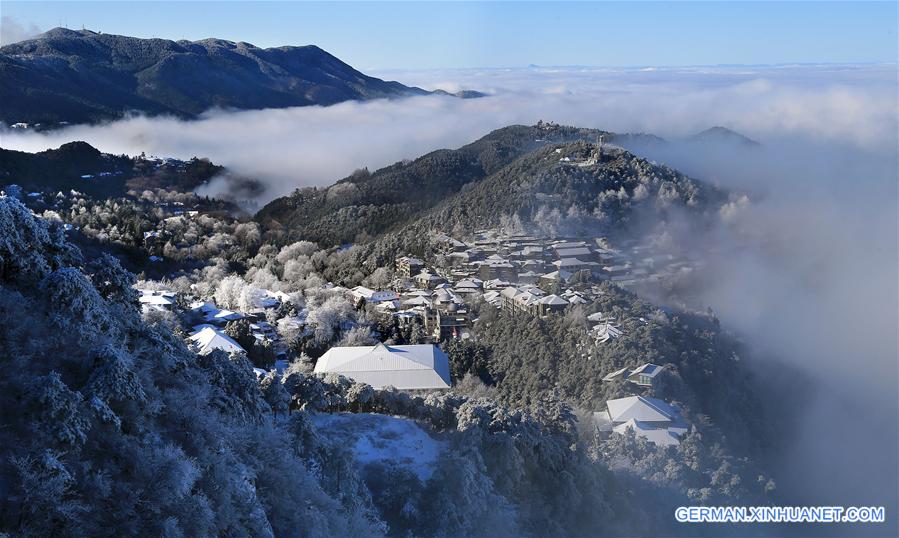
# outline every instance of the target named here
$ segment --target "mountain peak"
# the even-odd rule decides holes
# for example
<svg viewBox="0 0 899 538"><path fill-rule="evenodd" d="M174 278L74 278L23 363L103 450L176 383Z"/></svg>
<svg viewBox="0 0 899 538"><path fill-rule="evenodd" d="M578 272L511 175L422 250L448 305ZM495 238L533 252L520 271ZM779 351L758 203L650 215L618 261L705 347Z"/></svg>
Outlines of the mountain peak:
<svg viewBox="0 0 899 538"><path fill-rule="evenodd" d="M724 142L742 144L748 146L760 146L760 143L742 134L722 126L713 126L690 137L690 140L698 142L713 142L717 143Z"/></svg>

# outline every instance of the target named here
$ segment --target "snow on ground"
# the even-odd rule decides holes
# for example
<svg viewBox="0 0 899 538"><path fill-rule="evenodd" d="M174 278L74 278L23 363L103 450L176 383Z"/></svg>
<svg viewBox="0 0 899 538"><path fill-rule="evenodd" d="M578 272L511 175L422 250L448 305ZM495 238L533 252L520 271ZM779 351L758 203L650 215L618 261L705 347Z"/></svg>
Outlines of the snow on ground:
<svg viewBox="0 0 899 538"><path fill-rule="evenodd" d="M318 414L312 418L320 436L333 443L339 443L351 447L357 462L362 466L374 462L390 463L407 469L415 474L423 481L428 480L432 475L441 454L447 447L447 442L434 439L415 422L409 419L384 415L368 414L338 413L340 414Z"/></svg>

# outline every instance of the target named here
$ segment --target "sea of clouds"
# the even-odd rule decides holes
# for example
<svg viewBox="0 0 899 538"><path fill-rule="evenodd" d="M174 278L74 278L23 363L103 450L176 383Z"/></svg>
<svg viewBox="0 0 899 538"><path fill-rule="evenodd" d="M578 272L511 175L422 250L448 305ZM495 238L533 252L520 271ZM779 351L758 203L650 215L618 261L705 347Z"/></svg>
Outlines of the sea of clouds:
<svg viewBox="0 0 899 538"><path fill-rule="evenodd" d="M680 137L720 124L761 140L800 135L823 141L835 141L860 147L887 147L895 137L895 70L888 66L847 66L833 67L795 66L770 68L689 68L669 69L538 68L375 73L429 89L476 89L492 94L488 98L464 100L445 96L343 103L334 106L252 111L209 111L196 121L186 122L174 118L137 116L96 126L74 126L47 134L2 132L2 147L37 152L73 140L84 140L106 152L135 155L140 153L177 158L207 157L239 174L261 179L267 187L259 201L263 203L301 186L327 185L361 167L374 169L436 149L464 145L499 127L516 123L532 124L540 119L619 132L649 132L666 137Z"/></svg>

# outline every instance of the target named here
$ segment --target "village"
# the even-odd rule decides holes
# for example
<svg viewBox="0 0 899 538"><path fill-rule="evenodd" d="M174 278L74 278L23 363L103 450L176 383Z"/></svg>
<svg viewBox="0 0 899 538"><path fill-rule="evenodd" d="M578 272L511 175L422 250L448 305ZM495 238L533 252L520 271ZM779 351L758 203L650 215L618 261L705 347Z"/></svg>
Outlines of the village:
<svg viewBox="0 0 899 538"><path fill-rule="evenodd" d="M470 244L436 231L432 237L438 250L433 263L405 255L396 259L389 282L378 288L359 286L347 288L327 282L324 290L360 313L356 318L337 321L336 331L341 335L358 328L375 338L364 345L332 345L315 361L313 373L342 375L377 389L388 387L414 392L450 389L453 384L447 355L440 346L451 339L471 340L480 307L487 304L509 314L543 317L592 303L603 291L599 283L606 280L621 286L645 280L662 279L671 272L689 270L689 262L669 256L651 256L635 244L626 249L612 249L603 238L541 238L484 231ZM260 380L271 370L282 374L297 356L289 347L286 336L312 338L318 322L310 322L309 309L289 293L256 288L241 311L217 305L213 297L188 296L155 286L139 289L143 313L176 313L190 345L199 355L219 351L248 355ZM633 369L623 368L604 376L603 383L621 383L633 396L607 402L609 409L593 413L598 434L621 433L628 429L658 445L674 445L687 428L676 407L650 396L656 379L665 368L648 362ZM626 334L619 321L601 311L586 316L590 340L598 346ZM398 345L378 337L378 323L422 328L414 342Z"/></svg>

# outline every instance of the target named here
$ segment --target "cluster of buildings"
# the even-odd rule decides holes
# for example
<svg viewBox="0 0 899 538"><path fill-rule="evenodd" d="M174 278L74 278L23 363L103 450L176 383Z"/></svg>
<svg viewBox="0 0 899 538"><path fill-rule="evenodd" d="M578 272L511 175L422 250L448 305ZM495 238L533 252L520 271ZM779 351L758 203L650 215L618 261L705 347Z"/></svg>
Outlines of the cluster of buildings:
<svg viewBox="0 0 899 538"><path fill-rule="evenodd" d="M333 347L318 359L314 372L319 373L335 373L366 383L377 389L391 386L401 390L435 390L451 388L451 382L448 356L435 344L389 346L378 342L375 346ZM186 318L194 323L188 341L198 354L205 355L217 350L230 354L247 354L246 350L223 330L228 322L248 318L252 335L259 341L267 341L278 347L281 365L276 362L276 369L283 370L286 366L286 351L275 327L266 320L266 310L277 307L291 299L285 293L267 292L258 302L258 308L248 312L240 312L219 308L211 301L195 301L186 308ZM144 311L174 311L179 308L177 293L165 290L139 289L139 301ZM401 300L400 296L394 291L376 291L358 287L347 291L352 299L380 304ZM439 287L436 298L425 299L423 294L413 295L421 302L438 303L450 294ZM295 322L297 330L304 328L304 320L301 315L286 320ZM439 320L444 320L447 316L437 313ZM257 375L263 375L265 371L256 368Z"/></svg>
<svg viewBox="0 0 899 538"><path fill-rule="evenodd" d="M291 298L286 293L265 290L258 299L256 307L247 312L241 312L219 308L212 301L194 301L185 308L185 317L191 324L189 339L200 354L207 354L219 350L229 353L247 353L245 349L224 332L225 326L230 322L247 318L252 336L259 342L272 345L281 367L286 367L287 350L285 345L274 326L266 320L268 310L280 307L282 303L289 302ZM180 310L177 293L169 290L138 289L140 303L143 311L174 312Z"/></svg>
<svg viewBox="0 0 899 538"><path fill-rule="evenodd" d="M404 322L416 318L420 319L428 335L438 341L451 337L468 338L471 326L470 307L474 302L482 301L504 310L539 316L563 312L571 306L591 303L602 292L597 282L605 279L624 286L636 279L659 277L660 271L682 268L673 256L647 255L637 264L632 255L648 252L644 248L632 245L628 251L612 249L604 238L576 238L572 237L540 238L527 235L503 234L490 230L477 233L472 241L466 242L437 231L433 238L439 252L440 266L430 265L423 260L408 255L395 259L396 280L386 289L372 289L360 286L348 291L348 297L358 307L368 303L386 315L392 315ZM622 336L623 332L614 320L595 313L589 319L592 333L598 344Z"/></svg>
<svg viewBox="0 0 899 538"><path fill-rule="evenodd" d="M542 316L563 312L571 306L589 304L603 291L595 284L601 280L609 280L622 284L629 278L649 274L648 269L633 268L628 256L610 248L604 238L576 238L570 237L542 238L526 235L503 234L493 231L481 231L469 243L439 232L433 238L440 254L440 266L430 265L423 260L408 255L395 259L396 280L386 289L373 289L361 286L348 290L348 297L358 308L367 303L386 315L392 315L404 323L416 318L422 322L428 336L438 341L448 338L468 338L471 326L470 306L480 300L503 310ZM591 330L598 344L622 336L623 332L613 319L597 318L591 315ZM648 257L644 264L668 267L657 257Z"/></svg>
<svg viewBox="0 0 899 538"><path fill-rule="evenodd" d="M411 323L417 318L422 324L427 335L438 342L450 338L469 338L472 321L467 304L474 294L480 294L484 283L477 279L472 279L451 285L445 279L427 271L423 271L410 278L400 279L394 290L374 290L361 286L348 290L348 298L357 308L370 303L378 311L386 315L394 316L401 324ZM419 261L411 259L413 264Z"/></svg>
<svg viewBox="0 0 899 538"><path fill-rule="evenodd" d="M452 275L477 277L484 281L496 279L522 285L535 284L554 292L574 279L583 280L609 280L626 287L648 281L658 280L677 272L691 269L693 264L684 258L669 254L657 254L651 246L639 244L633 241L623 242L619 248L612 248L604 237L566 237L544 238L521 234L505 234L487 230L476 233L474 241L468 243L439 232L435 234L435 240L447 261ZM410 277L414 274L415 266L409 266L406 270Z"/></svg>

